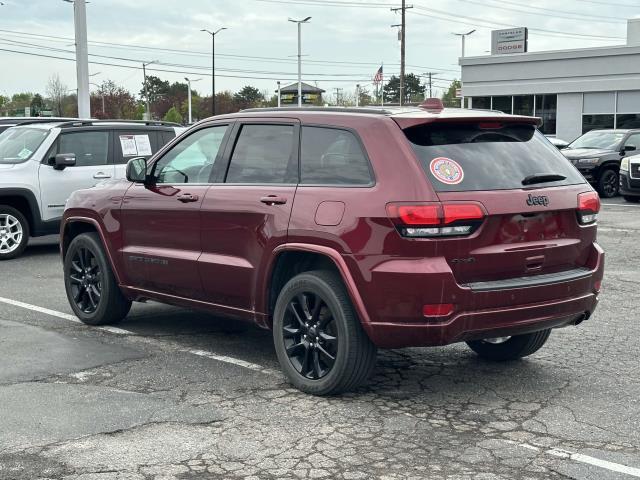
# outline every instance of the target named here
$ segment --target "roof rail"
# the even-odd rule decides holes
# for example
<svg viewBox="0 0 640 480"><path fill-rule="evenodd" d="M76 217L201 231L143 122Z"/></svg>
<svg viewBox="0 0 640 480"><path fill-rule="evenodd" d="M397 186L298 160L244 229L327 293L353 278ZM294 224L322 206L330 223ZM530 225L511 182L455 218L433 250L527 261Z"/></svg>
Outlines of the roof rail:
<svg viewBox="0 0 640 480"><path fill-rule="evenodd" d="M135 124L153 126L160 126L183 127L180 124L173 122L150 120L127 120L115 119L93 120L85 120L77 119L79 120L65 121L56 126L60 128L69 127L73 127L92 126L102 124Z"/></svg>
<svg viewBox="0 0 640 480"><path fill-rule="evenodd" d="M392 114L393 112L383 107L325 107L315 106L301 107L294 106L290 107L277 107L255 108L242 109L241 112L251 113L268 112L289 111L312 112L351 113L386 115Z"/></svg>
<svg viewBox="0 0 640 480"><path fill-rule="evenodd" d="M20 120L21 117L16 117L15 126L18 126L41 123L47 123L66 122L72 120L69 118L59 118L45 117L33 118L26 120ZM5 125L8 123L4 123Z"/></svg>

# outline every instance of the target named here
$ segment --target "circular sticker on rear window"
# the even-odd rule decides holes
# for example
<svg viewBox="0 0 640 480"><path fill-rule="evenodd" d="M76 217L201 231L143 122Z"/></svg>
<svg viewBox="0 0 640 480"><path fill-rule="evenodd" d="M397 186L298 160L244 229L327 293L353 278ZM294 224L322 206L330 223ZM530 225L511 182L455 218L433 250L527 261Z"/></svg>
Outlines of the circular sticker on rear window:
<svg viewBox="0 0 640 480"><path fill-rule="evenodd" d="M430 170L433 176L441 182L446 184L453 185L461 183L464 177L464 173L462 167L455 161L445 157L437 157L430 162Z"/></svg>

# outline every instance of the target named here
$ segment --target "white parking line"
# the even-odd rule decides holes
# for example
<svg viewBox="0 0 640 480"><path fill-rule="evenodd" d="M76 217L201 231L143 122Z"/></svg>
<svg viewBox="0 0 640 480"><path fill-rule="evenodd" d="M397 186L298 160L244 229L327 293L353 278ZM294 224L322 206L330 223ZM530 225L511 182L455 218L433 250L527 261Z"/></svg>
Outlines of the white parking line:
<svg viewBox="0 0 640 480"><path fill-rule="evenodd" d="M640 204L616 204L618 203L611 204L607 203L603 203L600 205L606 206L621 207L640 208Z"/></svg>
<svg viewBox="0 0 640 480"><path fill-rule="evenodd" d="M630 233L631 231L632 230L615 228L603 227L598 227L598 232L607 232L626 233Z"/></svg>
<svg viewBox="0 0 640 480"><path fill-rule="evenodd" d="M278 375L279 372L264 367L258 364L247 362L243 360L210 352L205 350L189 349L178 349L181 351L197 356L204 357L224 363L231 364L262 373L272 375ZM0 297L0 302L10 305L45 314L75 323L82 323L77 317L61 312L11 299ZM116 327L108 326L94 327L94 328L114 334L123 335L136 335L134 332Z"/></svg>
<svg viewBox="0 0 640 480"><path fill-rule="evenodd" d="M568 451L563 449L555 448L544 450L533 445L515 442L508 440L503 440L507 443L516 445L520 447L539 452L549 455L581 463L587 464L611 471L625 474L633 477L640 478L640 468L631 467L621 464L604 460L587 455Z"/></svg>

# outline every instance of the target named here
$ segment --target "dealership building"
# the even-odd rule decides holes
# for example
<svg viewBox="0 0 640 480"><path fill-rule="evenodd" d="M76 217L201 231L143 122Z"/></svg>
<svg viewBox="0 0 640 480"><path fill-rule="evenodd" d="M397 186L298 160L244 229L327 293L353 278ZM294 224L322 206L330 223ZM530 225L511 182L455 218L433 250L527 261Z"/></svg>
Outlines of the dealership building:
<svg viewBox="0 0 640 480"><path fill-rule="evenodd" d="M526 52L527 33L525 28L505 31L505 42L501 43L493 35L492 55L460 58L462 74L462 92L467 106L471 108L499 110L508 113L539 116L543 119L542 132L569 141L594 128L640 128L640 18L627 21L627 45L579 49L536 52Z"/></svg>

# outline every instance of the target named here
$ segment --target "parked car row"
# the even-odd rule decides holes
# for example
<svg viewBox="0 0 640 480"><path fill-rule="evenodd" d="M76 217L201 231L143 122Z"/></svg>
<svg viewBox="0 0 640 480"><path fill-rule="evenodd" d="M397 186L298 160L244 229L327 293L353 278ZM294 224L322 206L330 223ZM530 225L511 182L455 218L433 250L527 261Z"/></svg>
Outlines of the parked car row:
<svg viewBox="0 0 640 480"><path fill-rule="evenodd" d="M127 160L133 157L149 158L165 144L185 129L177 125L163 122L128 122L67 119L37 119L28 120L20 119L18 124L0 133L0 260L14 258L22 254L30 238L59 232L61 218L68 198L76 190L88 188L109 179L124 179Z"/></svg>
<svg viewBox="0 0 640 480"><path fill-rule="evenodd" d="M530 355L543 346L554 328L579 324L590 317L597 304L603 273L604 253L595 240L599 197L581 174L537 130L537 118L442 109L440 102L430 101L419 108L359 109L264 109L214 117L194 126L150 156L130 159L125 178L71 194L62 219L61 247L67 296L74 313L89 326L123 321L133 302L150 300L200 309L252 322L272 330L277 357L287 378L302 391L318 395L333 394L361 386L373 369L377 348L442 345L463 341L482 358L501 361ZM64 148L52 149L52 145L28 148L54 166L44 174L54 176L56 165L72 171ZM111 132L111 145L134 149L119 132Z"/></svg>

